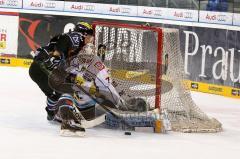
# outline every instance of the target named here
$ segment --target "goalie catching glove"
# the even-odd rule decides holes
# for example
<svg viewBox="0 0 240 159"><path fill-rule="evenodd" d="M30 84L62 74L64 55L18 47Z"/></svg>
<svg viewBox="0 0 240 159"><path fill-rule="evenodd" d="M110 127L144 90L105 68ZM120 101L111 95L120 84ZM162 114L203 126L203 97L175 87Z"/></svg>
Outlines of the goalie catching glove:
<svg viewBox="0 0 240 159"><path fill-rule="evenodd" d="M81 87L86 87L90 86L88 91L90 95L95 95L96 97L99 93L98 94L99 90L98 88L93 81L90 82L85 80L83 76L79 74L75 77L75 81L76 85L80 86Z"/></svg>
<svg viewBox="0 0 240 159"><path fill-rule="evenodd" d="M78 74L75 78L75 83L80 86L84 84L85 82L85 80L82 75Z"/></svg>

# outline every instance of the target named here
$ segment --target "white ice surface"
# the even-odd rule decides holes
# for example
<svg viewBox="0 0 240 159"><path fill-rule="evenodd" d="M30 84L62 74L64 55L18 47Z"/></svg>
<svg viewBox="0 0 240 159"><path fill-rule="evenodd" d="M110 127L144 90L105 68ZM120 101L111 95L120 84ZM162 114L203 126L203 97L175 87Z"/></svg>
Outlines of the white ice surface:
<svg viewBox="0 0 240 159"><path fill-rule="evenodd" d="M87 135L83 138L59 137L59 125L50 123L46 120L45 105L45 97L38 88L36 84L32 82L28 74L28 69L20 68L16 68L0 67L0 159L87 159L91 158L96 159L174 159L240 159L240 100L227 98L218 96L200 93L192 93L193 98L200 107L210 115L215 117L221 121L224 128L224 132L213 134L190 134L176 133L172 132L168 134L132 133L132 136L124 136L124 132L118 131L108 130L101 128L87 130Z"/></svg>

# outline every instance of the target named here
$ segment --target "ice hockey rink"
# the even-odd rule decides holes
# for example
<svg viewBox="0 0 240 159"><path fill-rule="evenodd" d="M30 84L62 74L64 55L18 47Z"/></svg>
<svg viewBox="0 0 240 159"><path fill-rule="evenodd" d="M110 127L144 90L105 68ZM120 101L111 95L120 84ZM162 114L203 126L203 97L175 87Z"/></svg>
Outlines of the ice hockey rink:
<svg viewBox="0 0 240 159"><path fill-rule="evenodd" d="M123 131L109 130L101 128L96 128L88 129L86 137L82 138L72 137L63 137L59 136L59 125L50 123L46 120L45 103L45 97L35 83L33 83L28 75L28 69L24 68L4 67L0 67L0 145L0 159L83 159L87 158L106 159L173 159L179 158L184 159L240 159L240 100L213 95L201 93L192 92L192 96L194 100L201 109L209 115L218 119L223 125L223 132L210 134L188 134L172 132L165 134L139 133L133 132L131 136L125 136Z"/></svg>

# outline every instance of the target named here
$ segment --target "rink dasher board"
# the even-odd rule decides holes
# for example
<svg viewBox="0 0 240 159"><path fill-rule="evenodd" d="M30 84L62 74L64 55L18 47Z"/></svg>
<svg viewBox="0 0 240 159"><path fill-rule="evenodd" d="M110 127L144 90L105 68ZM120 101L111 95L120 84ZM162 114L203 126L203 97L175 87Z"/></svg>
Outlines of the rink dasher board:
<svg viewBox="0 0 240 159"><path fill-rule="evenodd" d="M192 81L188 80L185 80L184 82L187 88L191 90L192 91L202 92L204 93L215 94L228 97L240 99L240 89L227 86L223 86L212 84L205 83ZM4 57L0 57L0 66L16 67L20 67L29 68L32 62L32 60L30 59L12 58ZM164 76L163 75L163 80L165 80Z"/></svg>

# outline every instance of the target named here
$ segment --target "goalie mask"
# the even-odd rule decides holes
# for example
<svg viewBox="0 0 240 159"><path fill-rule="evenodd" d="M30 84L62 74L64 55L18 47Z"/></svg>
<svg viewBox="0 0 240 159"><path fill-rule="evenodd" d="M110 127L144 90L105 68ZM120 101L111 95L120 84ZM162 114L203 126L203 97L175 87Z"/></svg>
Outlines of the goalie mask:
<svg viewBox="0 0 240 159"><path fill-rule="evenodd" d="M79 72L83 72L88 66L90 64L94 57L94 45L91 43L87 44L83 47L83 48L78 54L77 56L72 59L71 60L69 65L67 69L65 70L68 72L72 74L78 74Z"/></svg>
<svg viewBox="0 0 240 159"><path fill-rule="evenodd" d="M91 43L86 43L88 44L85 44L79 53L79 55L83 54L88 55L94 55L95 50L95 46Z"/></svg>
<svg viewBox="0 0 240 159"><path fill-rule="evenodd" d="M94 57L95 48L93 44L91 43L87 43L82 49L77 56L78 61L80 65L86 65L90 64L90 63Z"/></svg>

